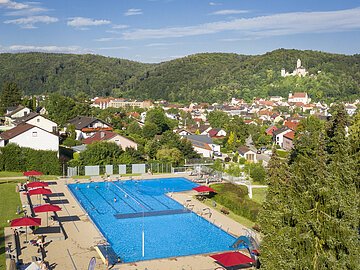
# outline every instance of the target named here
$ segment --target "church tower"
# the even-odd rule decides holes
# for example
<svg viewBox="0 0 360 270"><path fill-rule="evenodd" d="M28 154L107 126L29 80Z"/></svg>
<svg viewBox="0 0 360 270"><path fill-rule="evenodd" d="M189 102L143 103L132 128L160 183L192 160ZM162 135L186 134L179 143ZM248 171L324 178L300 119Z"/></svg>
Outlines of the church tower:
<svg viewBox="0 0 360 270"><path fill-rule="evenodd" d="M297 64L296 68L299 69L301 66L301 60L299 59L297 60Z"/></svg>

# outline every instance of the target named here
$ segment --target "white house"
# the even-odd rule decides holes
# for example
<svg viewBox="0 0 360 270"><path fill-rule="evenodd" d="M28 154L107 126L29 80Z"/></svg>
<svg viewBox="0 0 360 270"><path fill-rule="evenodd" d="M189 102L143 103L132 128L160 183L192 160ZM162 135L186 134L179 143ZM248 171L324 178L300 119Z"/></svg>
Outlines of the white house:
<svg viewBox="0 0 360 270"><path fill-rule="evenodd" d="M273 131L273 141L278 145L281 147L283 147L283 145L284 135L290 131L291 131L291 129L285 126Z"/></svg>
<svg viewBox="0 0 360 270"><path fill-rule="evenodd" d="M31 112L29 114L23 117L19 118L14 121L15 125L18 125L22 123L26 123L31 125L36 126L45 130L52 133L57 133L58 129L58 125L54 122L37 113Z"/></svg>
<svg viewBox="0 0 360 270"><path fill-rule="evenodd" d="M96 141L102 141L113 142L117 144L118 146L124 150L127 148L133 148L137 150L138 146L139 145L135 142L129 139L114 132L108 131L98 131L92 136L83 140L84 145L85 144L90 144Z"/></svg>
<svg viewBox="0 0 360 270"><path fill-rule="evenodd" d="M18 107L14 108L8 108L6 113L5 116L5 125L8 126L14 126L14 124L13 122L18 118L20 118L28 115L31 111L29 108L19 105Z"/></svg>
<svg viewBox="0 0 360 270"><path fill-rule="evenodd" d="M309 98L307 93L295 92L293 95L290 91L288 99L289 104L290 103L300 103L307 104L311 102L311 99Z"/></svg>
<svg viewBox="0 0 360 270"><path fill-rule="evenodd" d="M76 135L76 139L79 140L90 137L96 133L98 131L112 131L112 127L107 123L106 122L94 117L77 116L69 121L68 124L71 124L75 126Z"/></svg>
<svg viewBox="0 0 360 270"><path fill-rule="evenodd" d="M49 150L59 152L59 140L58 136L43 129L29 124L23 123L11 129L0 134L0 147L6 146L9 143L14 143L22 147L28 147L37 150Z"/></svg>
<svg viewBox="0 0 360 270"><path fill-rule="evenodd" d="M249 147L244 146L240 146L238 150L239 156L246 159L247 161L255 163L257 162L257 156L256 152L252 151Z"/></svg>
<svg viewBox="0 0 360 270"><path fill-rule="evenodd" d="M191 142L193 147L196 152L200 154L204 157L213 157L215 153L220 153L220 145L214 144L212 140L209 136L203 135L186 135L188 136L182 136Z"/></svg>

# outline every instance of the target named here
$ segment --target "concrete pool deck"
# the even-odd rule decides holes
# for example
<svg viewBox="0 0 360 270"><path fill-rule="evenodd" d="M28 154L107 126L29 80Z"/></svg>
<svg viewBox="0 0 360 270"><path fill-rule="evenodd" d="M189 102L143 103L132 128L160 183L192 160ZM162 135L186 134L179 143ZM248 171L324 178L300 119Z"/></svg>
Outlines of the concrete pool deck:
<svg viewBox="0 0 360 270"><path fill-rule="evenodd" d="M73 196L66 185L77 181L81 183L85 182L89 182L89 179L61 179L55 180L56 184L48 186L56 196L50 197L50 203L54 203L61 207L63 211L57 212L59 218L68 237L66 240L59 239L55 239L45 248L46 252L46 256L45 260L49 262L53 269L87 269L89 262L92 257L96 258L96 269L107 269L94 247L106 241ZM208 255L203 255L189 256L172 258L160 259L115 265L112 269L131 270L138 270L142 269L153 270L191 270L206 270L215 269L220 266ZM196 213L202 216L231 234L238 236L245 234L245 227L221 213L214 210L210 210L212 214L201 214L209 211L203 211L207 206L192 197L196 194L195 190L185 192L167 194L178 202L191 208ZM32 261L32 256L40 256L37 253L37 247L22 243L25 239L25 235L21 234L21 244L24 248L20 257L25 263ZM151 175L145 177L146 179L170 177L186 177L186 175ZM46 227L46 213L41 213L42 221L42 226ZM23 205L27 204L26 196L21 196ZM28 240L33 239L37 239L37 237L28 233ZM104 181L100 177L92 180L96 181ZM38 203L38 199L34 197L31 201ZM133 179L142 179L143 177L133 177ZM7 230L7 234L11 234L11 230ZM126 180L130 178L126 177L120 180ZM49 224L51 227L52 223L50 220ZM47 234L50 240L51 235Z"/></svg>

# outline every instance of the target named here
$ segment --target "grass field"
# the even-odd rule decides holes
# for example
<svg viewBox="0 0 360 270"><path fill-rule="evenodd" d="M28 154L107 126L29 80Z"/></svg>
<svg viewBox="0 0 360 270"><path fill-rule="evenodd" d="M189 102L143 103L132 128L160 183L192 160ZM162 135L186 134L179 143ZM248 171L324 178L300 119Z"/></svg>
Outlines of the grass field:
<svg viewBox="0 0 360 270"><path fill-rule="evenodd" d="M15 190L17 183L13 182L6 183L4 180L0 184L0 269L6 269L5 262L5 254L4 231L4 227L9 225L7 220L11 220L19 216L16 214L17 206L21 206L19 194L15 192Z"/></svg>
<svg viewBox="0 0 360 270"><path fill-rule="evenodd" d="M258 203L261 204L265 201L266 196L267 188L254 188L252 189L253 195L252 201L253 200Z"/></svg>
<svg viewBox="0 0 360 270"><path fill-rule="evenodd" d="M246 218L239 215L234 214L232 211L229 211L229 213L227 216L248 228L252 228L255 224L255 223ZM207 199L201 202L203 203L219 212L223 207L221 204L217 203L216 204L216 208L213 207L211 199Z"/></svg>
<svg viewBox="0 0 360 270"><path fill-rule="evenodd" d="M16 177L21 176L22 178L23 174L22 172L14 172L4 171L0 171L0 177Z"/></svg>

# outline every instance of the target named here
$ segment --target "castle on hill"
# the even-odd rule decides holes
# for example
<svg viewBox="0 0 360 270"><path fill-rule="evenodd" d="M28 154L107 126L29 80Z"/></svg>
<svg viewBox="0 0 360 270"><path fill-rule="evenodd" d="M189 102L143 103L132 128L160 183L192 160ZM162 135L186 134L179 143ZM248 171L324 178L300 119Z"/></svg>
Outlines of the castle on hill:
<svg viewBox="0 0 360 270"><path fill-rule="evenodd" d="M298 58L297 63L295 70L291 73L287 72L286 71L283 67L281 70L281 75L282 77L293 76L298 76L303 77L307 75L308 75L308 73L305 68L305 67L302 66L300 58L299 60Z"/></svg>

